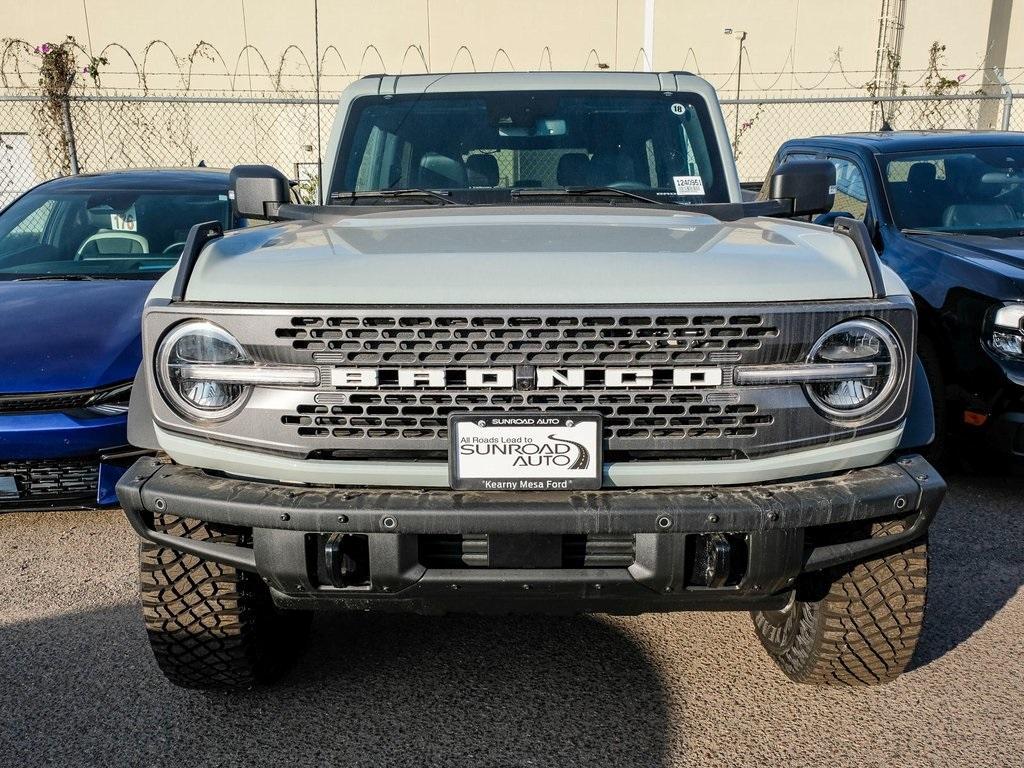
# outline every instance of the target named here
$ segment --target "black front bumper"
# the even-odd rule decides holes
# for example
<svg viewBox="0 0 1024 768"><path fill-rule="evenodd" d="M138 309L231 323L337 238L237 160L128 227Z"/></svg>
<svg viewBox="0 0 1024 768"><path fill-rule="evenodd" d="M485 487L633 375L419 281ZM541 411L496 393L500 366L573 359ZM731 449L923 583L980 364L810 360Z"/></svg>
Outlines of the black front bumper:
<svg viewBox="0 0 1024 768"><path fill-rule="evenodd" d="M519 493L289 486L221 477L147 457L136 462L118 484L118 495L131 524L143 538L164 546L260 573L270 585L278 603L292 607L309 605L436 612L450 610L638 613L658 610L771 608L783 606L799 575L899 547L922 536L946 494L943 480L922 458L913 455L887 464L817 479L738 487L621 489L565 493ZM239 547L166 535L153 528L154 512L252 529L251 546ZM605 567L560 561L550 552L552 542L593 540L597 547L616 537L631 547L630 562ZM344 534L354 534L365 548L366 572L361 584L340 585L325 573L324 550ZM475 539L487 552L473 568L462 561L431 562L422 555L428 542L460 540ZM707 547L733 558L732 577L703 583L699 573ZM902 534L871 539L866 521L902 517L908 525ZM519 544L539 549L536 561L514 555Z"/></svg>

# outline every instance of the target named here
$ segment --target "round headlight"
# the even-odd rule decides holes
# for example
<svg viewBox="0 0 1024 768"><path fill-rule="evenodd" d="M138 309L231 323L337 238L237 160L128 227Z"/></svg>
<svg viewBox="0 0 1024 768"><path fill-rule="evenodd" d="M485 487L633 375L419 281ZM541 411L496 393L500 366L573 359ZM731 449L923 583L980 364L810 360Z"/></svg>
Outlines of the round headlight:
<svg viewBox="0 0 1024 768"><path fill-rule="evenodd" d="M883 406L898 384L902 369L902 355L899 341L893 332L876 320L860 319L841 323L828 330L814 345L808 358L809 363L833 364L850 363L866 363L874 365L874 374L808 384L805 389L811 401L822 411L833 418L844 419L858 418Z"/></svg>
<svg viewBox="0 0 1024 768"><path fill-rule="evenodd" d="M227 381L219 381L204 374L204 366L251 365L252 361L237 340L220 327L205 321L190 321L177 326L168 333L159 345L156 358L157 380L166 399L179 413L194 419L220 419L231 415L244 404L245 396L249 389L248 385Z"/></svg>

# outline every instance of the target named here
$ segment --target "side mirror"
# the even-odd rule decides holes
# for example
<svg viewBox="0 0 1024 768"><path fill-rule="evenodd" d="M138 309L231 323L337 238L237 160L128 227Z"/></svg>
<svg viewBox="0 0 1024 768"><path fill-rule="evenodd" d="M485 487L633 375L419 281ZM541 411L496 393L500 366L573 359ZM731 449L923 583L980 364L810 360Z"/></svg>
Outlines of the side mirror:
<svg viewBox="0 0 1024 768"><path fill-rule="evenodd" d="M237 165L232 168L229 177L229 194L236 217L251 219L270 219L276 216L281 205L289 203L291 199L289 181L286 176L274 167L266 165Z"/></svg>
<svg viewBox="0 0 1024 768"><path fill-rule="evenodd" d="M836 187L836 167L828 160L790 158L779 166L771 175L768 186L768 197L772 199L787 200L792 204L791 216L806 216L829 212L833 206Z"/></svg>

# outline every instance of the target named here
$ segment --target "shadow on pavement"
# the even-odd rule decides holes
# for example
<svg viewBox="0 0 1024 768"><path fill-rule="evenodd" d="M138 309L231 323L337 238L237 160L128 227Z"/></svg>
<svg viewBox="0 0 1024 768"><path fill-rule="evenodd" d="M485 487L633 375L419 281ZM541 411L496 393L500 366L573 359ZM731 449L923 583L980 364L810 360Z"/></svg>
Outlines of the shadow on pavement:
<svg viewBox="0 0 1024 768"><path fill-rule="evenodd" d="M312 644L278 687L249 693L198 693L171 688L159 675L146 644L135 605L0 627L0 715L0 763L23 766L39 764L158 765L443 765L476 766L662 765L684 745L663 743L670 728L662 683L642 648L609 623L593 618L488 618L326 614L317 617Z"/></svg>
<svg viewBox="0 0 1024 768"><path fill-rule="evenodd" d="M949 479L949 493L930 530L930 566L925 628L913 663L914 667L926 665L966 641L1003 608L1024 583L1024 478L957 475Z"/></svg>

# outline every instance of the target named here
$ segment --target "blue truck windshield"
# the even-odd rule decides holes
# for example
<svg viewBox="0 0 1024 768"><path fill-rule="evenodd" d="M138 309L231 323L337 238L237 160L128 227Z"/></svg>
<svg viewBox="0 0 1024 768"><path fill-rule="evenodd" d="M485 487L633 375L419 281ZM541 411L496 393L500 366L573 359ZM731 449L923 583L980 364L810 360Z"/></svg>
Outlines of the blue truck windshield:
<svg viewBox="0 0 1024 768"><path fill-rule="evenodd" d="M1024 230L1024 146L967 148L884 155L879 159L895 224L901 229L922 229L954 233L1017 236Z"/></svg>
<svg viewBox="0 0 1024 768"><path fill-rule="evenodd" d="M493 191L529 188L554 189L611 186L681 203L728 202L728 193L707 104L697 95L637 92L532 91L455 93L361 98L354 103L330 190L335 197L348 193L406 189L445 190L466 201L499 199Z"/></svg>
<svg viewBox="0 0 1024 768"><path fill-rule="evenodd" d="M0 215L0 281L55 276L87 278L155 279L177 262L191 225L203 221L220 220L227 228L230 216L227 193L185 194L177 192L136 192L115 190L51 192L45 186L18 200Z"/></svg>

